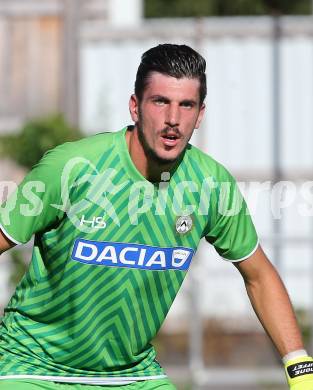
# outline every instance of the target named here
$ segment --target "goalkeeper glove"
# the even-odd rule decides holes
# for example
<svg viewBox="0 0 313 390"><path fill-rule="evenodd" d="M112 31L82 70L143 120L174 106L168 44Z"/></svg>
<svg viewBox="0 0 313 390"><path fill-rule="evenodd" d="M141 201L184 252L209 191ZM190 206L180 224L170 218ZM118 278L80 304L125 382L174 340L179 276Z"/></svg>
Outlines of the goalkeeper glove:
<svg viewBox="0 0 313 390"><path fill-rule="evenodd" d="M285 363L285 369L288 382L289 386L290 386L290 390L313 390L313 358L308 356L304 356L296 358L290 360Z"/></svg>

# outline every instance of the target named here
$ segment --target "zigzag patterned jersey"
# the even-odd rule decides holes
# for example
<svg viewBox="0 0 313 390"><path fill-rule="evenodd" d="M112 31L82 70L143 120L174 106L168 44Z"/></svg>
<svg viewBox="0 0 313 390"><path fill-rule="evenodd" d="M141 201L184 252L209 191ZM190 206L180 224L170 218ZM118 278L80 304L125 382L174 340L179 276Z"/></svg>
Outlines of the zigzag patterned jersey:
<svg viewBox="0 0 313 390"><path fill-rule="evenodd" d="M163 378L165 374L155 358L156 354L151 342L162 324L184 279L200 239L204 236L226 260L237 261L249 256L257 246L257 236L245 204L232 177L222 166L193 146L188 145L182 160L174 172L165 175L161 183L150 183L137 171L129 155L125 138L127 128L115 133L103 133L72 143L66 143L47 153L27 176L1 210L0 221L2 231L15 243L25 243L35 234L33 253L29 269L17 288L6 309L0 333L0 366L1 378L16 377L28 377L69 382L104 384L127 383L148 378Z"/></svg>

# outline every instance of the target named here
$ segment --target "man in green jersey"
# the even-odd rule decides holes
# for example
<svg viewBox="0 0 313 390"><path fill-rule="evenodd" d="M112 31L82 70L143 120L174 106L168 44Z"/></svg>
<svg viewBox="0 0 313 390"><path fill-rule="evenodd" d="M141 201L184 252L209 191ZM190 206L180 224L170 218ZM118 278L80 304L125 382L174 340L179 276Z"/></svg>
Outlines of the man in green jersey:
<svg viewBox="0 0 313 390"><path fill-rule="evenodd" d="M169 389L174 388L155 358L155 350L150 343L160 327L183 281L200 239L204 237L224 259L233 263L243 276L253 307L284 361L288 380L292 390L313 390L312 358L307 356L287 293L278 275L261 248L245 203L233 178L224 167L189 143L194 130L199 127L205 110L204 100L206 95L205 60L194 50L184 45L164 44L144 52L137 74L135 92L130 99L129 108L134 125L112 133L102 133L76 142L64 144L48 152L26 177L14 193L2 207L0 218L0 249L2 253L16 244L27 242L35 235L32 259L28 271L18 286L5 311L0 334L0 389L65 389L113 386L138 389Z"/></svg>

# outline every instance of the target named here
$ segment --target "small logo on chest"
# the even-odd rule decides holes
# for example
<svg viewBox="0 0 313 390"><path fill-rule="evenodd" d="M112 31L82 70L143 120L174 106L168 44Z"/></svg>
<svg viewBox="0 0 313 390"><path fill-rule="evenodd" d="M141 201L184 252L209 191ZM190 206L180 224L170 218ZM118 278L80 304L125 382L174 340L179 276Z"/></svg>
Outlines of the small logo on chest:
<svg viewBox="0 0 313 390"><path fill-rule="evenodd" d="M176 231L180 234L185 234L190 231L193 225L193 222L191 217L189 216L182 216L178 218L176 222Z"/></svg>
<svg viewBox="0 0 313 390"><path fill-rule="evenodd" d="M89 219L84 216L86 215L83 215L80 220L80 226L84 225L85 226L96 229L105 229L107 225L105 221L104 222L104 217L98 216L99 217L94 216L90 218Z"/></svg>

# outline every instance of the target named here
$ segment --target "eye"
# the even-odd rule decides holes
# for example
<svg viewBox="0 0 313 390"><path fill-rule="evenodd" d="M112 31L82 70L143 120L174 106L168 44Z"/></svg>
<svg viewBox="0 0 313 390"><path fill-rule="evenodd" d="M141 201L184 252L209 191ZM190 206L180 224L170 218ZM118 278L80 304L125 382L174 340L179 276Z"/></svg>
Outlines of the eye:
<svg viewBox="0 0 313 390"><path fill-rule="evenodd" d="M194 103L190 101L185 101L181 103L181 105L180 103L181 107L188 108L190 109L194 107Z"/></svg>

